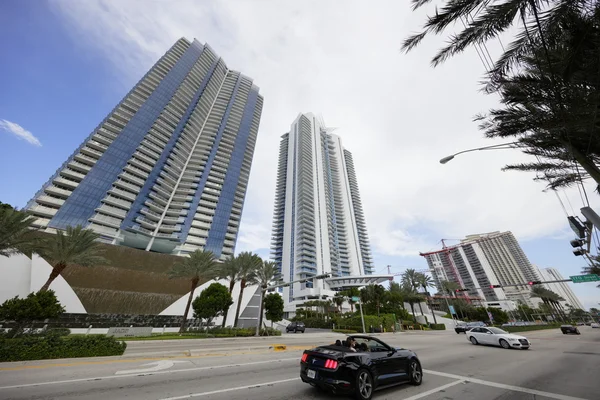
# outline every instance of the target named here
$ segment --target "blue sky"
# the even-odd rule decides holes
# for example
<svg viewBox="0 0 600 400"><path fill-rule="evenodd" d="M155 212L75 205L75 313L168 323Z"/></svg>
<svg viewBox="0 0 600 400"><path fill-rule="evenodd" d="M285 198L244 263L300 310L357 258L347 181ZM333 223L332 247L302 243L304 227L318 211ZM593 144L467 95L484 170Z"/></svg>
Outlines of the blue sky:
<svg viewBox="0 0 600 400"><path fill-rule="evenodd" d="M481 96L476 85L482 70L474 53L468 53L433 71L428 62L439 43L430 43L407 57L398 51L400 40L418 27L423 17L411 15L409 6L392 2L378 10L365 9L359 2L348 1L347 22L336 19L337 8L317 2L305 7L262 1L251 6L242 2L198 2L183 0L174 8L163 2L152 2L139 14L140 3L132 0L112 1L0 1L0 92L0 200L21 208L162 53L180 36L208 42L231 67L253 77L266 99L237 250L253 250L268 254L278 141L299 112L322 113L327 124L337 127L346 147L353 152L377 270L383 272L388 264L398 273L406 267L427 268L418 252L438 249L440 238L459 238L471 233L513 230L531 262L541 267L556 267L565 276L579 274L584 260L571 254L570 232L560 204L553 194L542 193L543 185L535 184L529 174L499 172L505 163L523 161L523 155L502 151L462 156L442 167L438 158L463 149L488 145L471 121L473 115L496 104L496 100ZM572 285L586 307L598 306L600 290L593 284ZM569 211L583 205L576 190L559 193ZM598 196L589 190L595 208ZM306 11L318 6L318 14Z"/></svg>

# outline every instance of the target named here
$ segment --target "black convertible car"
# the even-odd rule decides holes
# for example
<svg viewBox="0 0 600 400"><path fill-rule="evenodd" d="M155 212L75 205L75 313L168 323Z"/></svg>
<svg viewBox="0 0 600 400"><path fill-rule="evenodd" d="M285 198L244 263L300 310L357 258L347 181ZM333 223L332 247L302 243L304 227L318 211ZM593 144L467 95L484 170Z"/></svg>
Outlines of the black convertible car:
<svg viewBox="0 0 600 400"><path fill-rule="evenodd" d="M362 400L372 399L373 391L402 383L421 384L423 375L421 364L416 354L410 350L390 346L376 338L368 336L354 336L343 342L338 340L335 344L322 346L309 350L305 350L301 359L300 376L302 381L309 384L338 394L354 394L357 399ZM350 339L355 341L354 351L350 347Z"/></svg>

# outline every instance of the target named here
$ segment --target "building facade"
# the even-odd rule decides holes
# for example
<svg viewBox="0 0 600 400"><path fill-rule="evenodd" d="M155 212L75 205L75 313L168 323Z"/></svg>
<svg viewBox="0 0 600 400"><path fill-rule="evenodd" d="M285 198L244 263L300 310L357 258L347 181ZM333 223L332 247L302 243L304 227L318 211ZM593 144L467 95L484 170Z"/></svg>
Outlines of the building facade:
<svg viewBox="0 0 600 400"><path fill-rule="evenodd" d="M331 133L320 119L310 113L299 115L293 123L289 132L283 135L280 144L272 239L272 255L286 283L317 275L329 273L336 282L342 282L345 278L365 276L374 272L366 226L352 156L342 145L340 137ZM333 281L325 279L294 284L283 289L286 311L293 310L295 302L333 295Z"/></svg>
<svg viewBox="0 0 600 400"><path fill-rule="evenodd" d="M526 283L537 278L536 271L527 258L514 236L511 232L493 232L489 233L467 236L460 244L429 253L421 253L425 258L437 287L441 288L441 282L446 281L454 282L462 288L467 288L470 296L478 297L487 302L510 301L516 302L521 301L526 304L533 305L530 296L530 287ZM495 284L503 287L493 288Z"/></svg>
<svg viewBox="0 0 600 400"><path fill-rule="evenodd" d="M543 286L562 297L564 300L560 302L566 310L570 306L576 309L584 309L583 305L577 297L567 282L557 282L553 283L544 283ZM563 280L565 279L557 269L553 268L543 268L539 269L534 266L539 272L540 279L542 282L547 281Z"/></svg>
<svg viewBox="0 0 600 400"><path fill-rule="evenodd" d="M210 250L221 258L233 255L239 227L262 109L263 98L250 78L228 68L223 60L207 45L182 38L175 43L92 132L26 205L26 209L37 217L36 226L49 232L80 225L100 233L104 242L168 254L183 255L198 249Z"/></svg>

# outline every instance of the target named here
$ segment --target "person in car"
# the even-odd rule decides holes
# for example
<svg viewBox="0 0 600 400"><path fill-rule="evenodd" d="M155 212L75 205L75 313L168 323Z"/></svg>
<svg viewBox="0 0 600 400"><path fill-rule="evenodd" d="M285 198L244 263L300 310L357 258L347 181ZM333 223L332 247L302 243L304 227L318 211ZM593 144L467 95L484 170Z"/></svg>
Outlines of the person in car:
<svg viewBox="0 0 600 400"><path fill-rule="evenodd" d="M357 352L356 347L357 342L356 341L353 337L348 337L346 342L348 346L352 352Z"/></svg>

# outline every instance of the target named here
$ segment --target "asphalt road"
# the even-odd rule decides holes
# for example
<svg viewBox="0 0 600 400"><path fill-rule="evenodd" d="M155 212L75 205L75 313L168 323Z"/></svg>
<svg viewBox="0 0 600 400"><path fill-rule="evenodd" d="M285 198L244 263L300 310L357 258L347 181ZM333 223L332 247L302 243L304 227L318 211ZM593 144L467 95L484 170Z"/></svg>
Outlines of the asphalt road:
<svg viewBox="0 0 600 400"><path fill-rule="evenodd" d="M205 354L172 357L134 356L115 359L83 359L0 364L0 399L121 399L146 400L150 399L171 400L196 398L226 400L254 399L259 400L344 398L324 394L299 380L299 359L304 342L310 339L326 344L337 336L317 334L300 337L280 337L278 342L292 342L287 351L275 351L267 349L242 349L239 344L257 343L258 339L242 339L238 341L204 341L206 346L228 347L224 355ZM600 330L584 327L580 336L563 335L557 330L526 333L533 343L532 350L506 350L494 347L475 346L467 342L464 334L458 335L453 332L416 332L381 335L383 341L415 350L419 356L425 369L423 383L420 387L404 386L376 392L374 399L435 400L509 400L545 400L549 399L568 400L582 399L595 400L600 399L600 381L597 376L600 363ZM168 348L169 343L157 343L153 346Z"/></svg>

